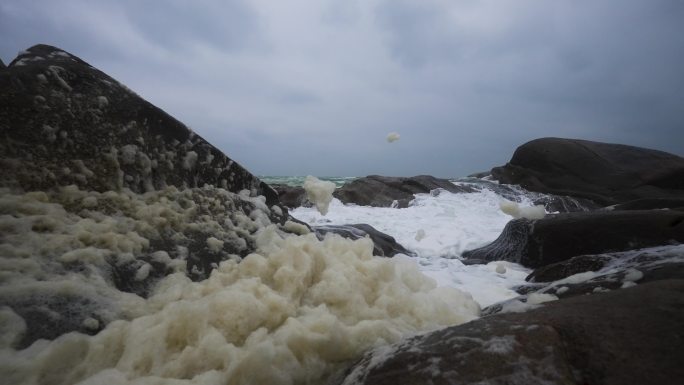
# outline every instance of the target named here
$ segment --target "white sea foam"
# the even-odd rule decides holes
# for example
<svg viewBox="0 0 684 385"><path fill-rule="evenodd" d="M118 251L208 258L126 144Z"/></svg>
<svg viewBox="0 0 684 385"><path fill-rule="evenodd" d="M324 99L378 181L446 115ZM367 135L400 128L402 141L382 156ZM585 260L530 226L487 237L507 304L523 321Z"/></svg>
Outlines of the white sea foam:
<svg viewBox="0 0 684 385"><path fill-rule="evenodd" d="M439 195L417 194L407 209L383 208L342 204L339 200L333 199L328 213L324 218L313 208L300 207L290 212L293 216L312 225L366 223L392 236L401 244L418 255L412 261L418 264L423 273L438 281L438 285L458 288L469 292L482 307L518 296L511 288L525 283L524 279L531 271L519 265L507 262L499 262L495 264L466 266L458 259L463 251L483 246L497 238L510 218L500 210L499 203L502 198L490 190L484 189L474 193L450 193L442 190ZM506 274L497 273L498 265L506 269ZM521 204L530 206L531 202L523 197Z"/></svg>
<svg viewBox="0 0 684 385"><path fill-rule="evenodd" d="M78 313L77 323L87 330L103 329L93 336L71 332L51 341L39 340L20 352L13 349L29 327L19 314L6 306L0 308L0 378L11 384L162 384L269 384L324 383L329 375L373 347L393 342L407 335L468 321L478 316L480 308L469 294L441 285L420 272L415 262L407 257L390 259L372 256L373 244L369 239L348 240L332 233L320 242L314 234L288 236L283 229L295 229L304 234L306 228L293 222L278 228L269 221L264 197L250 197L248 190L237 194L214 188L179 190L172 188L138 195L129 191L97 193L70 186L54 192L13 193L6 189L0 190L0 228L5 233L0 246L0 297L9 302L37 296L78 295L99 306ZM204 235L199 239L211 254L224 253L224 243L246 242L235 235L239 233L253 241L259 250L238 262L234 259L225 260L204 280L195 283L186 276L185 265L188 249L183 245L171 250L154 250L152 244L161 231L178 237L201 230ZM147 299L117 290L105 273L112 260L126 263L139 262L132 278L138 283L151 277L153 264L163 264L175 272L156 283ZM242 199L255 207L249 216L231 212L229 203ZM197 214L202 207L212 210L212 217ZM83 265L82 273L66 269L74 264ZM97 205L86 204L93 197Z"/></svg>
<svg viewBox="0 0 684 385"><path fill-rule="evenodd" d="M372 347L393 342L408 334L473 320L479 313L479 307L468 295L454 289L437 286L434 281L421 274L414 264L402 259L387 259L372 256L372 242L367 239L351 241L332 234L320 242L313 234L283 239L274 225L260 231L257 242L261 251L245 258L241 263L226 261L204 282L192 282L181 273L169 276L159 284L154 296L147 300L146 313L130 321L116 321L93 337L71 332L49 343L41 342L20 353L8 349L0 350L0 376L9 383L92 384L109 383L132 384L163 383L186 384L272 384L319 383L343 365ZM5 319L15 316L6 312Z"/></svg>

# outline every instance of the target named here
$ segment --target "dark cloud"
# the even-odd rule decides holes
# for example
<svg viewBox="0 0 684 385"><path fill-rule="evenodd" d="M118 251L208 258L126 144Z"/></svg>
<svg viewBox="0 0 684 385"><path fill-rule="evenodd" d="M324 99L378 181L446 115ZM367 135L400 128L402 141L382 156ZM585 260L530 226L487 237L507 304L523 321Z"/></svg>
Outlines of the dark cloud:
<svg viewBox="0 0 684 385"><path fill-rule="evenodd" d="M343 0L273 2L269 0L139 2L134 0L89 2L84 0L46 1L7 0L0 3L0 56L8 63L19 50L39 42L60 46L105 71L186 123L257 174L363 175L373 173L396 175L427 173L455 177L506 162L517 145L540 136L573 137L646 146L684 154L684 125L684 3L678 0L535 1ZM389 145L384 139L391 130L401 133L401 140Z"/></svg>

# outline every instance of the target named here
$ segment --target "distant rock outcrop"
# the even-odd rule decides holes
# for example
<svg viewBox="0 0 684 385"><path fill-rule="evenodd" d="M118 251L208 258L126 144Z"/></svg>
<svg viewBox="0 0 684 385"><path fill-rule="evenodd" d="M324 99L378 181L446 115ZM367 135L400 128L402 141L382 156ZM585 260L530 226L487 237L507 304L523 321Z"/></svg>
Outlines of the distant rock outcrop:
<svg viewBox="0 0 684 385"><path fill-rule="evenodd" d="M684 354L684 339L681 332L684 316L684 279L655 282L604 294L571 298L546 304L541 308L522 313L500 314L406 339L388 347L382 347L368 353L341 375L336 383L341 385L360 384L480 384L489 383L518 385L541 384L584 384L605 385L678 384L684 374L681 358Z"/></svg>
<svg viewBox="0 0 684 385"><path fill-rule="evenodd" d="M441 179L426 175L410 177L391 177L372 175L351 181L335 191L334 196L346 204L355 204L364 206L405 208L414 197L414 194L430 192L437 189L443 189L450 192L459 193L467 193L477 191L470 187L456 185L445 179Z"/></svg>
<svg viewBox="0 0 684 385"><path fill-rule="evenodd" d="M517 148L512 158L506 165L492 169L492 176L502 183L519 185L528 190L590 199L604 205L620 203L643 198L681 198L684 194L684 158L661 151L624 145L595 142L583 140L554 138L542 138L528 142Z"/></svg>
<svg viewBox="0 0 684 385"><path fill-rule="evenodd" d="M604 211L582 212L548 215L543 219L537 220L517 219L508 223L499 237L492 243L481 248L464 252L463 258L487 261L505 260L536 268L562 261L579 255L630 250L645 247L664 245L674 242L684 242L684 212L669 210L626 210L624 211Z"/></svg>

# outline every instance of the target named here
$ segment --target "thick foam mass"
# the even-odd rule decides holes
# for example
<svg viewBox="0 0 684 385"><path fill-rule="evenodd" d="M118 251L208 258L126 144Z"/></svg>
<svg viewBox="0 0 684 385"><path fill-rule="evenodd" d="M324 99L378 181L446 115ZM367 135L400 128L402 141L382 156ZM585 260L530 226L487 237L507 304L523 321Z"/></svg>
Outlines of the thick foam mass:
<svg viewBox="0 0 684 385"><path fill-rule="evenodd" d="M313 203L314 203L317 209L322 215L326 215L328 211L330 203L333 199L332 195L336 187L333 182L326 181L322 181L315 177L311 176L307 176L305 181L303 187L307 194L308 199Z"/></svg>
<svg viewBox="0 0 684 385"><path fill-rule="evenodd" d="M130 321L114 321L94 337L71 332L51 342L38 342L20 353L10 349L0 350L0 376L13 384L69 384L74 383L93 384L196 383L205 384L275 384L320 383L350 360L358 358L366 349L395 341L405 335L469 321L479 315L479 308L469 295L455 289L437 287L436 283L419 272L415 265L404 260L372 257L372 242L367 239L352 241L331 234L321 242L312 234L284 238L274 225L258 232L257 241L260 252L247 256L242 262L224 261L205 281L193 282L179 272L161 281L153 295L146 301L146 313Z"/></svg>

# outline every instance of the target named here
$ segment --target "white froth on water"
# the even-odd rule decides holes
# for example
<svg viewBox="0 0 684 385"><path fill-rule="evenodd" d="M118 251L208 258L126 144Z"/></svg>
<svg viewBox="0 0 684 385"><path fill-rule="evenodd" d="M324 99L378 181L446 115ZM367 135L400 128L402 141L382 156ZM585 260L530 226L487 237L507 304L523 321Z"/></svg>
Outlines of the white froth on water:
<svg viewBox="0 0 684 385"><path fill-rule="evenodd" d="M327 377L370 348L394 342L406 335L472 320L479 315L479 307L466 293L447 287L438 287L435 281L421 274L414 263L402 258L392 259L373 257L373 243L369 239L348 240L332 234L320 242L313 234L283 238L279 230L272 225L260 230L257 240L260 252L249 255L240 263L225 260L205 281L192 282L182 273L173 274L162 281L147 301L146 313L129 321L114 321L94 337L70 332L51 342L39 341L22 352L0 348L0 375L6 383L21 384L161 384L276 384L323 383ZM0 316L11 320L15 315L3 309ZM21 330L10 330L8 339Z"/></svg>
<svg viewBox="0 0 684 385"><path fill-rule="evenodd" d="M383 208L342 204L339 200L333 199L326 217L321 216L314 208L301 207L291 211L293 216L312 225L334 225L364 223L392 236L401 244L418 255L412 261L418 264L423 273L435 279L440 286L449 286L469 292L482 307L518 296L512 288L525 283L524 278L532 271L517 264L506 262L467 266L458 259L464 251L486 245L497 238L510 218L500 208L501 197L490 190L485 189L472 193L452 193L441 190L439 194L417 194L408 208ZM505 267L505 273L497 273L497 266ZM522 204L530 206L531 202L523 198Z"/></svg>

